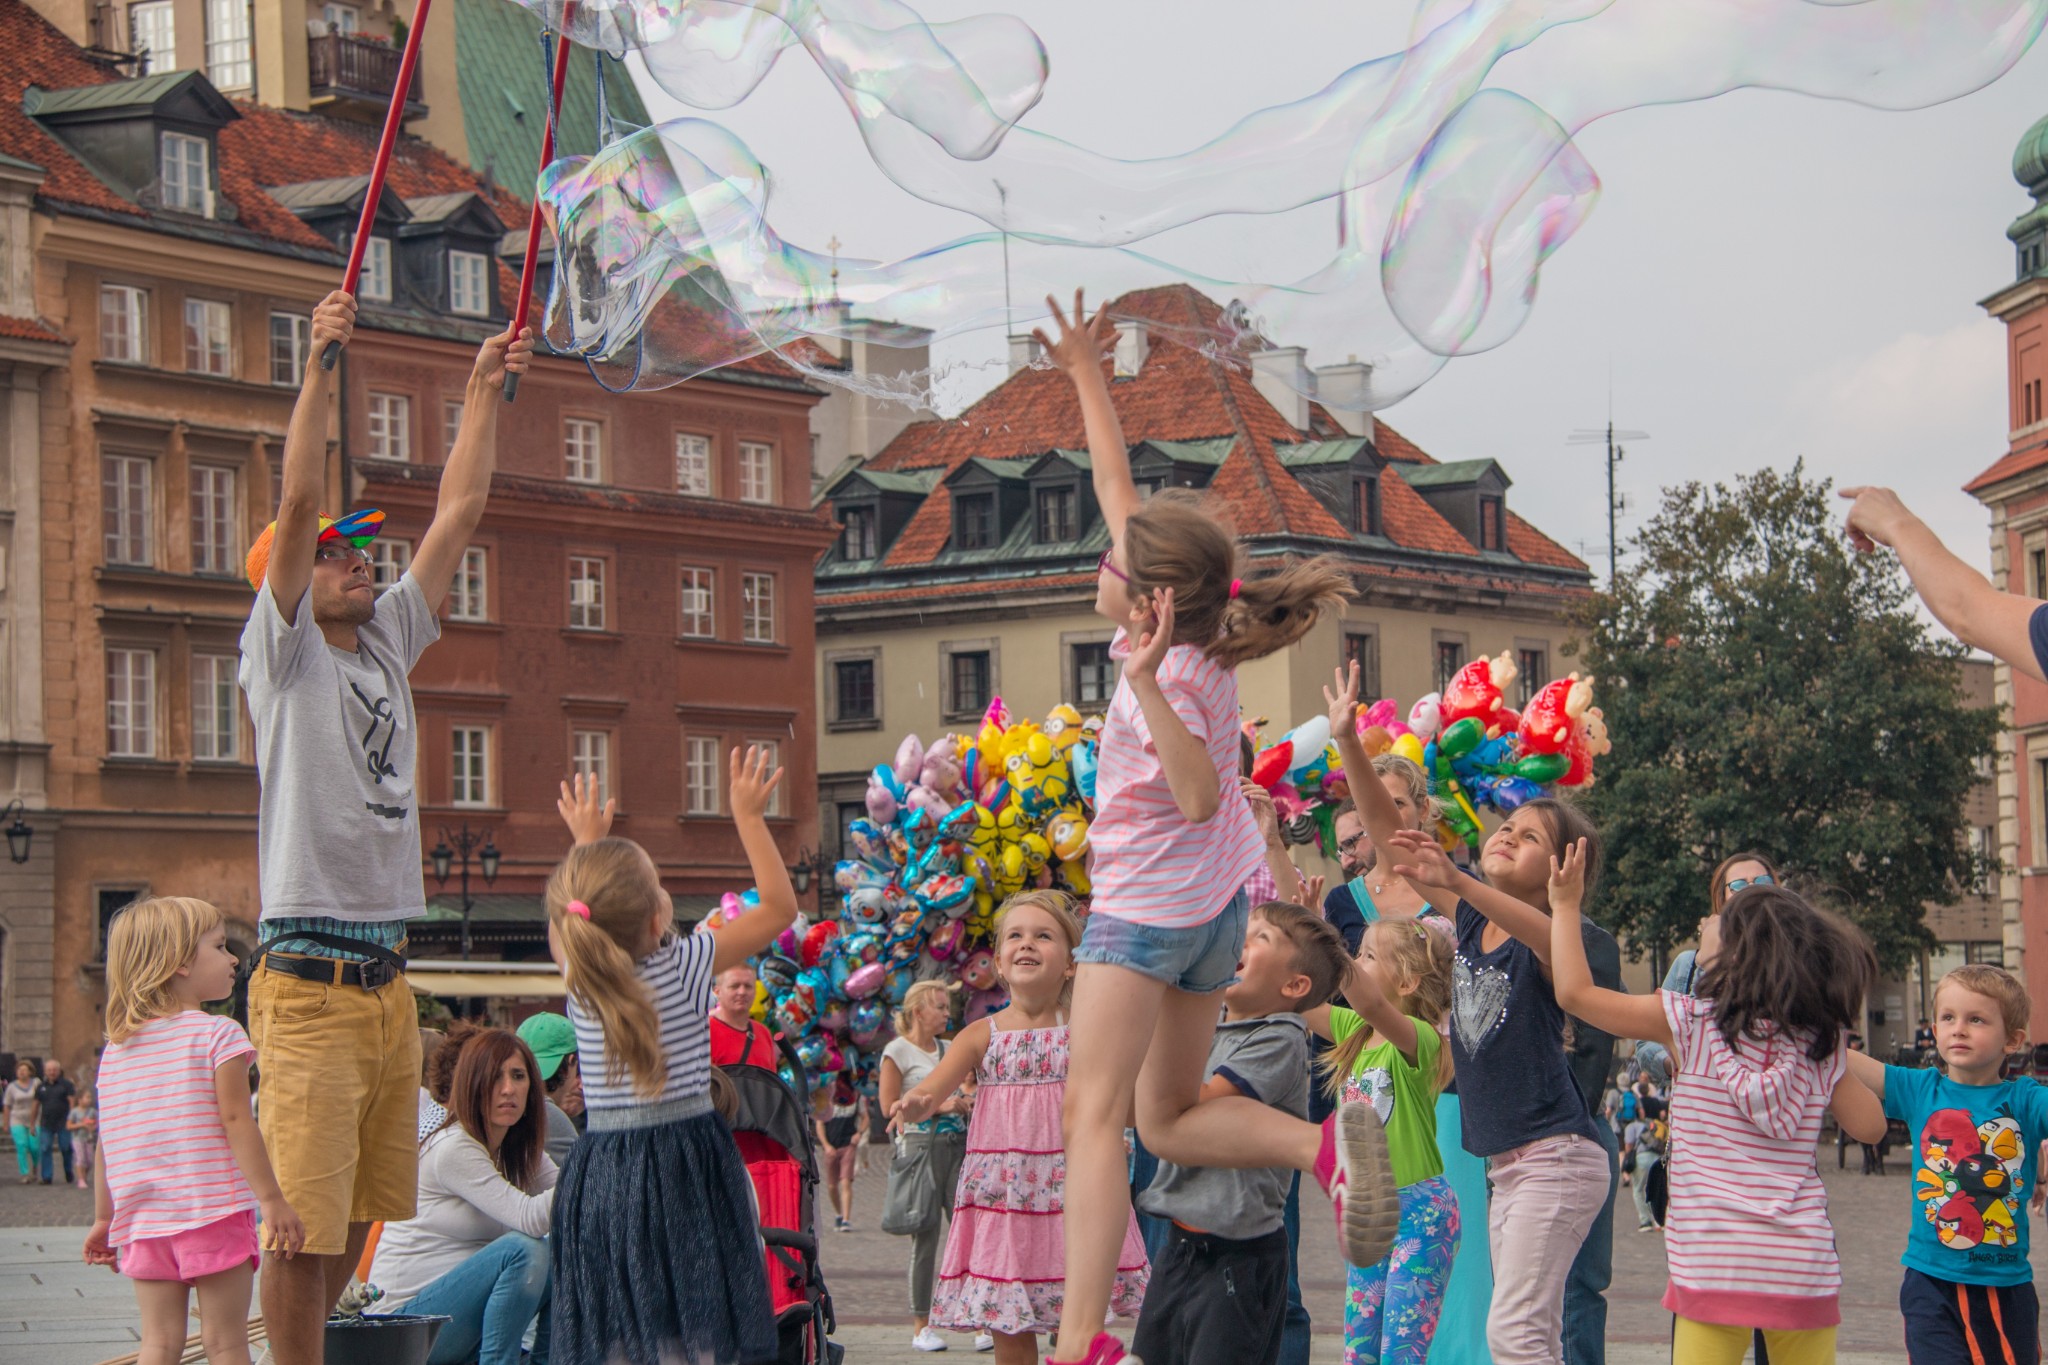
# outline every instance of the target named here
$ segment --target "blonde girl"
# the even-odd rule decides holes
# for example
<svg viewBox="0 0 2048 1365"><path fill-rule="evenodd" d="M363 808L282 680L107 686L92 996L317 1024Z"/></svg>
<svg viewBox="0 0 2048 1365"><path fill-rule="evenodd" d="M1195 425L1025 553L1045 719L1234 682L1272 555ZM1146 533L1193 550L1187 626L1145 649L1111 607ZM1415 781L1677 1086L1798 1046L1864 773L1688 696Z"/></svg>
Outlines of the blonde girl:
<svg viewBox="0 0 2048 1365"><path fill-rule="evenodd" d="M598 802L595 782L565 783L560 808L577 842L550 878L545 895L551 953L563 970L585 1094L588 1131L572 1148L556 1189L550 1256L553 1313L551 1359L561 1365L646 1365L678 1358L715 1365L774 1358L777 1347L749 1182L727 1123L713 1108L707 1002L716 976L764 950L796 918L796 898L764 813L782 774L757 747L730 755L729 791L734 820L760 892L760 905L712 932L676 936L671 902L645 849L628 840L607 837L613 804Z"/></svg>
<svg viewBox="0 0 2048 1365"><path fill-rule="evenodd" d="M937 1212L928 1226L910 1234L909 1305L914 1324L912 1347L923 1352L945 1349L945 1339L929 1326L938 1256L952 1215L959 1174L965 1154L970 1101L962 1094L946 1096L929 1119L899 1126L889 1174L888 1208L902 1207L921 1192L904 1187L915 1181L928 1181ZM884 1114L890 1112L907 1091L916 1087L944 1060L950 1044L938 1035L951 1025L954 987L930 978L912 984L895 1016L897 1036L885 1046L879 1070L878 1095Z"/></svg>
<svg viewBox="0 0 2048 1365"><path fill-rule="evenodd" d="M1348 592L1348 579L1333 562L1316 558L1252 576L1238 545L1192 492L1168 489L1142 500L1130 473L1127 448L1103 370L1114 327L1102 311L1089 318L1077 291L1071 318L1050 301L1060 339L1036 335L1051 360L1074 384L1088 438L1094 489L1110 539L1098 567L1096 611L1120 627L1111 654L1125 662L1100 741L1097 817L1091 826L1093 897L1075 984L1073 1082L1065 1094L1064 1141L1073 1196L1066 1204L1065 1318L1053 1359L1107 1365L1124 1357L1120 1343L1101 1329L1118 1272L1119 1245L1131 1207L1123 1132L1134 1102L1143 1143L1162 1159L1195 1165L1155 1139L1197 1103L1223 989L1234 979L1250 910L1243 887L1264 861L1264 841L1238 788L1239 710L1234 668L1298 641ZM1351 1157L1365 1155L1362 1137L1338 1146L1327 1186L1342 1190ZM1346 1237L1347 1254L1361 1256L1371 1239Z"/></svg>
<svg viewBox="0 0 2048 1365"><path fill-rule="evenodd" d="M1084 937L1069 897L1057 891L1028 891L1007 900L996 924L997 967L1010 996L1006 1008L963 1029L940 1065L894 1106L891 1117L898 1126L928 1118L971 1074L979 1079L954 1214L932 1310L933 1323L963 1331L985 1326L994 1333L997 1365L1029 1365L1037 1360L1037 1335L1057 1330L1062 1319L1062 1274L1066 1261L1062 1222L1069 1160L1061 1148L1061 1109L1072 1057L1068 1007L1076 972L1073 953ZM1123 1232L1114 1260L1109 1306L1120 1316L1136 1316L1149 1274L1141 1238L1126 1200Z"/></svg>
<svg viewBox="0 0 2048 1365"><path fill-rule="evenodd" d="M101 1102L94 1224L84 1244L87 1263L111 1266L132 1279L141 1311L141 1365L168 1365L180 1358L187 1336L189 1292L197 1289L205 1357L216 1365L250 1361L246 1314L260 1251L255 1214L260 1209L268 1245L291 1258L304 1245L305 1229L280 1190L251 1111L248 1069L255 1049L238 1023L200 1008L232 994L236 967L219 909L193 897L159 897L136 902L116 916L110 927L107 951L107 1039L96 1082Z"/></svg>

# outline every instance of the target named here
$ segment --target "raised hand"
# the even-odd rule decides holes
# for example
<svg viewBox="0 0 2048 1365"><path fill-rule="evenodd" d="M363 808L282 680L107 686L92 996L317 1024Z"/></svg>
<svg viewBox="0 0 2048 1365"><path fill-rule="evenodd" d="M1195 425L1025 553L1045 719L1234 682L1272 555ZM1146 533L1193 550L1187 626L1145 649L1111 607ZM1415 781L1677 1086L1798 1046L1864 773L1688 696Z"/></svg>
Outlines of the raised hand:
<svg viewBox="0 0 2048 1365"><path fill-rule="evenodd" d="M1891 546L1895 544L1898 530L1914 518L1892 489L1874 486L1854 486L1838 489L1838 496L1851 500L1845 530L1853 546L1860 552L1872 552L1878 545Z"/></svg>
<svg viewBox="0 0 2048 1365"><path fill-rule="evenodd" d="M1458 888L1460 873L1433 836L1414 830L1400 830L1389 836L1398 860L1392 869L1393 874L1403 877L1418 888L1428 888L1454 893Z"/></svg>
<svg viewBox="0 0 2048 1365"><path fill-rule="evenodd" d="M1303 904L1308 908L1319 912L1322 905L1327 879L1322 875L1302 876Z"/></svg>
<svg viewBox="0 0 2048 1365"><path fill-rule="evenodd" d="M347 345L351 338L357 311L357 303L353 296L341 290L331 291L315 308L311 322L311 343L308 354L312 359L321 356L329 344Z"/></svg>
<svg viewBox="0 0 2048 1365"><path fill-rule="evenodd" d="M528 371L534 349L533 331L531 327L522 328L516 340L509 327L506 332L488 338L481 347L473 370L472 381L494 390L503 390L507 373L521 375Z"/></svg>
<svg viewBox="0 0 2048 1365"><path fill-rule="evenodd" d="M1566 848L1562 860L1555 855L1551 856L1548 883L1548 897L1552 911L1567 910L1575 913L1582 907L1585 890L1586 866L1586 839L1580 838Z"/></svg>
<svg viewBox="0 0 2048 1365"><path fill-rule="evenodd" d="M592 843L607 836L615 814L616 799L598 800L599 786L595 775L579 774L561 783L557 806L558 812L572 834L573 842L577 845Z"/></svg>
<svg viewBox="0 0 2048 1365"><path fill-rule="evenodd" d="M1153 610L1151 621L1141 634L1125 665L1126 673L1140 679L1149 680L1154 679L1173 641L1174 616L1173 591L1170 587L1162 587L1152 596Z"/></svg>
<svg viewBox="0 0 2048 1365"><path fill-rule="evenodd" d="M770 773L767 752L759 746L748 746L744 753L735 745L729 756L729 784L732 812L736 820L759 820L765 818L771 795L783 776L783 768L777 767Z"/></svg>
<svg viewBox="0 0 2048 1365"><path fill-rule="evenodd" d="M1240 778L1240 790L1250 809L1256 825L1268 843L1276 843L1280 838L1277 814L1271 794L1249 778Z"/></svg>
<svg viewBox="0 0 2048 1365"><path fill-rule="evenodd" d="M1046 299L1059 333L1058 341L1051 340L1044 328L1033 329L1033 338L1053 365L1073 378L1090 373L1100 379L1101 360L1113 343L1114 326L1100 308L1092 318L1086 315L1082 290L1076 289L1071 319L1051 295Z"/></svg>
<svg viewBox="0 0 2048 1365"><path fill-rule="evenodd" d="M1360 670L1356 659L1334 670L1335 690L1328 686L1323 689L1333 741L1343 736L1356 734L1356 722L1360 681Z"/></svg>

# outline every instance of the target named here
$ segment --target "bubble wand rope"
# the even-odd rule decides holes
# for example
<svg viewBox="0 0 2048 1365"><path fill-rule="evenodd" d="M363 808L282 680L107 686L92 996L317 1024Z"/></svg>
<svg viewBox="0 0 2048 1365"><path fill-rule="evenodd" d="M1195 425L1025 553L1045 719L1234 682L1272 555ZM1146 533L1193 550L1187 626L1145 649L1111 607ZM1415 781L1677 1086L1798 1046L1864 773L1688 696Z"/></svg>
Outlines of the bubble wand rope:
<svg viewBox="0 0 2048 1365"><path fill-rule="evenodd" d="M570 42L567 33L576 9L576 0L567 0L561 20L561 32L556 46L551 74L551 107L543 138L536 181L553 159L556 126L559 118L568 64ZM527 241L511 334L516 340L527 324L537 264L537 252L543 222L542 209L536 184L531 208ZM508 373L504 379L504 402L513 402L516 396L519 375Z"/></svg>
<svg viewBox="0 0 2048 1365"><path fill-rule="evenodd" d="M351 247L343 281L343 291L355 295L364 256L369 242L394 146L403 121L403 112L415 69L431 0L419 0L407 36L371 174L359 222ZM323 369L333 371L340 355L340 342L331 340L323 351L320 362Z"/></svg>

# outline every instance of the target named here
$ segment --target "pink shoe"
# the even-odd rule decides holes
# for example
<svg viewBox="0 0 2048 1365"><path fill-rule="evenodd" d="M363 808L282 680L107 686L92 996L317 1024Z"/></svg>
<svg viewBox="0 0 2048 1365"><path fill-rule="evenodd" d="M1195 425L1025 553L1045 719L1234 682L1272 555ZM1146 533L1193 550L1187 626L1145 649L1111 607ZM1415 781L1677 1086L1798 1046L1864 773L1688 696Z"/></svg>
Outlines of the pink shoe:
<svg viewBox="0 0 2048 1365"><path fill-rule="evenodd" d="M1394 1181L1384 1131L1375 1110L1368 1102L1354 1101L1342 1105L1323 1125L1322 1145L1316 1161L1315 1176L1334 1204L1341 1253L1349 1264L1362 1268L1372 1267L1388 1255L1398 1231L1400 1214L1398 1189Z"/></svg>
<svg viewBox="0 0 2048 1365"><path fill-rule="evenodd" d="M1118 1339L1107 1332L1099 1332L1092 1341L1087 1352L1075 1365L1142 1365L1138 1358L1127 1353Z"/></svg>

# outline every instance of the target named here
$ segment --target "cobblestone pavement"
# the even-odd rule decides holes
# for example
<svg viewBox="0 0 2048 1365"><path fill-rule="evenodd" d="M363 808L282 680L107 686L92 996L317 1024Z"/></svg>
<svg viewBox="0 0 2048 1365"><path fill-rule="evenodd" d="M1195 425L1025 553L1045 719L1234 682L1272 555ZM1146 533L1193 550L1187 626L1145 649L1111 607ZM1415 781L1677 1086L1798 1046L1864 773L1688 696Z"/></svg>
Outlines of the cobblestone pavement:
<svg viewBox="0 0 2048 1365"><path fill-rule="evenodd" d="M78 1250L92 1211L89 1192L54 1187L6 1185L0 1189L0 1365L89 1365L135 1349L133 1298L118 1277L81 1265ZM1883 1178L1835 1170L1833 1148L1823 1148L1821 1162L1845 1270L1841 1365L1903 1365L1896 1298L1898 1262L1911 1201L1909 1165L1896 1158ZM905 1293L906 1243L875 1230L884 1183L879 1162L856 1183L855 1232L835 1235L826 1212L823 1257L849 1359L860 1365L898 1365L928 1358L909 1352ZM1610 1365L1647 1365L1668 1360L1670 1317L1658 1306L1666 1275L1661 1235L1635 1233L1626 1190L1621 1193L1608 1331ZM1311 1191L1304 1200L1303 1271L1305 1297L1317 1327L1316 1365L1334 1365L1341 1357L1342 1266L1336 1255L1324 1202ZM968 1355L969 1338L953 1338L953 1351Z"/></svg>

